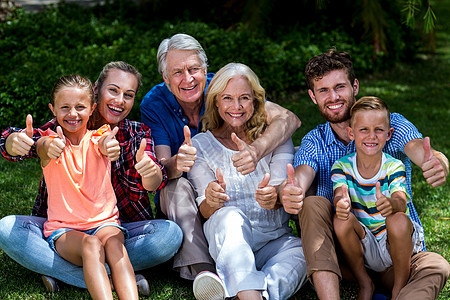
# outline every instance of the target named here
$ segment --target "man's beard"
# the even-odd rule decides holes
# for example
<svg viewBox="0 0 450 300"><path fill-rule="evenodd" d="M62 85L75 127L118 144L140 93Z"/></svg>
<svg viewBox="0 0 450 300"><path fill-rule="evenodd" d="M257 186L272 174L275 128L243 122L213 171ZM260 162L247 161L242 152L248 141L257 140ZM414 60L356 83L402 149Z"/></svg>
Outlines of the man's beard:
<svg viewBox="0 0 450 300"><path fill-rule="evenodd" d="M327 114L326 109L320 109L319 107L319 110L324 119L329 122L335 124L344 122L349 120L350 118L350 112L351 108L356 101L356 100L353 96L353 99L350 99L347 103L346 110L343 115L335 115Z"/></svg>
<svg viewBox="0 0 450 300"><path fill-rule="evenodd" d="M324 119L329 122L335 124L344 122L350 119L350 109L347 109L347 110L344 115L339 116L333 116L324 112L325 111L320 110L320 112Z"/></svg>

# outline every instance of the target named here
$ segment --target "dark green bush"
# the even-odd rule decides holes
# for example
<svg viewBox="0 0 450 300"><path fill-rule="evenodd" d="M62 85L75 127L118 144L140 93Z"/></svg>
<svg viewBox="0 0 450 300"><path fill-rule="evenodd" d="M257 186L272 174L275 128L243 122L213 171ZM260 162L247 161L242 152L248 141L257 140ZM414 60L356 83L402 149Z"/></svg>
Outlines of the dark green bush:
<svg viewBox="0 0 450 300"><path fill-rule="evenodd" d="M156 17L149 21L144 11L140 14L137 6L122 1L117 4L86 8L71 4L61 4L56 7L52 7L41 13L26 13L20 9L15 12L15 16L0 26L0 129L11 125L24 127L26 113L31 113L35 120L35 126L39 126L52 117L47 105L53 83L63 74L78 73L95 80L103 65L112 60L123 60L137 67L143 75L143 86L137 97L136 106L145 94L152 86L161 82L162 78L157 71L156 56L157 47L163 39L180 32L189 34L198 39L205 49L209 58L209 71L215 72L228 62L235 61L247 64L257 73L269 95L276 99L287 93L305 88L303 72L305 64L309 58L334 46L339 50L345 50L352 54L359 77L371 71L385 61L383 56L374 61L372 45L354 38L349 30L339 26L332 30L325 30L324 22L305 26L291 26L289 30L281 27L268 34L255 33L242 24L237 22L232 28L223 28L213 23L180 21L164 22ZM136 107L129 116L132 119L140 120L139 111Z"/></svg>

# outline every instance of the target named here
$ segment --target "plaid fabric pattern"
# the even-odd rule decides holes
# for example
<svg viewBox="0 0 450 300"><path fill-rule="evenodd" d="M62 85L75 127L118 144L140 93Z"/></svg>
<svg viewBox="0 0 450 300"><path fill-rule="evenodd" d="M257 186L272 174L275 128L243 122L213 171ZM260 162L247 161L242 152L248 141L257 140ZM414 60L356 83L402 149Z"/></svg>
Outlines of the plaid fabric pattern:
<svg viewBox="0 0 450 300"><path fill-rule="evenodd" d="M118 124L119 130L116 136L121 148L121 154L118 160L111 163L112 169L112 175L111 179L116 195L118 203L117 203L120 214L120 219L124 222L129 222L152 219L153 217L148 195L148 191L143 188L140 176L134 167L135 163L135 156L138 149L143 138L147 138L146 152L162 170L163 180L158 190L164 187L167 181L167 174L164 168L155 157L154 146L150 130L145 124L125 119ZM40 183L39 192L32 210L32 215L44 217L47 217L47 193L46 184L42 176ZM2 132L0 139L0 147L3 157L11 161L18 161L32 157L38 157L36 151L34 145L27 156L14 157L7 154L5 146L6 138L13 132L21 131L17 128L11 127ZM44 130L50 128L56 131L57 121L53 119L39 129ZM35 128L33 138L36 142L40 137L39 132Z"/></svg>
<svg viewBox="0 0 450 300"><path fill-rule="evenodd" d="M301 165L308 165L316 171L317 189L316 195L325 197L333 204L333 184L331 180L331 169L335 161L347 155L356 151L353 140L347 146L337 140L329 123L328 122L318 126L307 134L302 140L301 144L294 157L294 167ZM411 173L412 169L411 162L403 151L404 147L410 140L423 138L416 127L399 113L391 113L391 125L394 129L393 137L386 143L383 151L393 157L402 161L405 166L407 190L412 198L411 179ZM422 226L416 210L412 201L408 203L411 219Z"/></svg>

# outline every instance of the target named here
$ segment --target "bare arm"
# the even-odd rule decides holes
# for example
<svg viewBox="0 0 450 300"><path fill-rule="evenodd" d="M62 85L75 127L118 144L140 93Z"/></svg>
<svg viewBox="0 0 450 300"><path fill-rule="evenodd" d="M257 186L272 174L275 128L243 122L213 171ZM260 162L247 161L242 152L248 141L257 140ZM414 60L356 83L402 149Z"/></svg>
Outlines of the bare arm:
<svg viewBox="0 0 450 300"><path fill-rule="evenodd" d="M414 163L418 166L423 170L423 175L429 185L430 184L433 188L444 184L448 175L449 171L449 162L447 157L442 153L431 148L429 138L427 137L423 139L415 139L410 141L405 145L404 152L410 159Z"/></svg>
<svg viewBox="0 0 450 300"><path fill-rule="evenodd" d="M222 207L216 206L211 206L211 205L207 203L206 198L205 200L201 202L199 206L199 210L202 215L205 219L209 219L212 214L217 210L221 208Z"/></svg>
<svg viewBox="0 0 450 300"><path fill-rule="evenodd" d="M266 107L267 120L268 126L263 135L254 141L251 145L255 147L258 161L263 157L272 152L276 148L286 142L301 125L300 119L292 112L275 103L266 100L265 109Z"/></svg>
<svg viewBox="0 0 450 300"><path fill-rule="evenodd" d="M300 119L292 112L272 102L266 101L265 105L267 118L266 119L268 125L264 133L251 144L249 145L242 142L237 143L240 151L232 156L233 165L236 167L237 171L245 175L254 171L260 159L272 152L276 148L286 142L301 125Z"/></svg>

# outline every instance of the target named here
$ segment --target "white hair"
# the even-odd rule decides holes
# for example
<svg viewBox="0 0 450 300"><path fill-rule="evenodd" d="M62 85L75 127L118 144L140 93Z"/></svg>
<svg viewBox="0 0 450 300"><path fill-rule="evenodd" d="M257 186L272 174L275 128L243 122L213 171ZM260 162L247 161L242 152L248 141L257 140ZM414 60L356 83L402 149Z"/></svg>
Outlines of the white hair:
<svg viewBox="0 0 450 300"><path fill-rule="evenodd" d="M160 43L157 54L158 69L159 73L165 77L167 77L167 67L166 56L169 50L189 50L196 51L202 63L203 70L207 68L207 57L205 51L197 40L191 36L186 34L176 34L171 37L166 39L165 39Z"/></svg>

